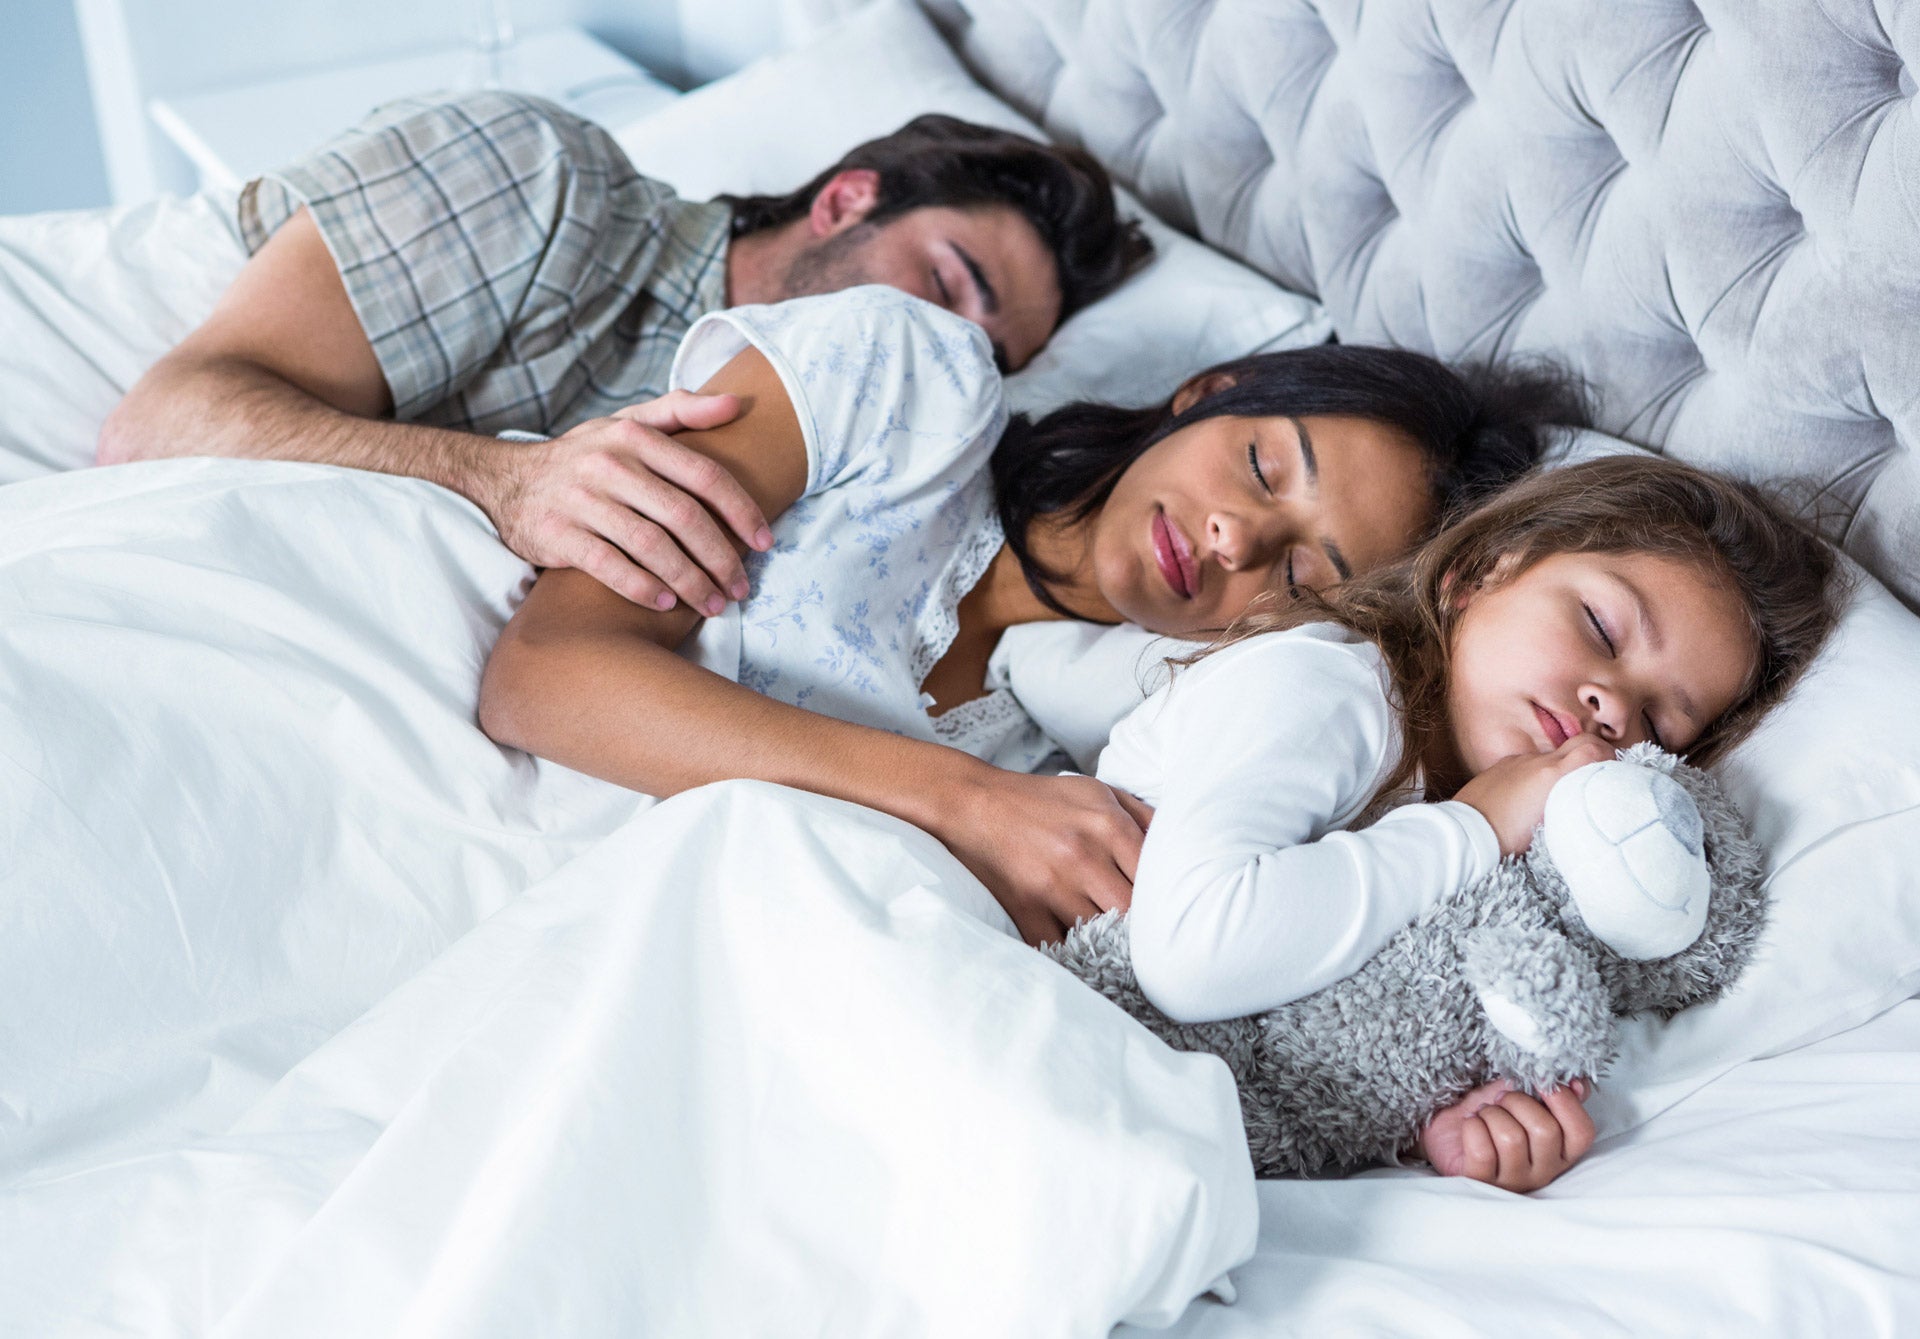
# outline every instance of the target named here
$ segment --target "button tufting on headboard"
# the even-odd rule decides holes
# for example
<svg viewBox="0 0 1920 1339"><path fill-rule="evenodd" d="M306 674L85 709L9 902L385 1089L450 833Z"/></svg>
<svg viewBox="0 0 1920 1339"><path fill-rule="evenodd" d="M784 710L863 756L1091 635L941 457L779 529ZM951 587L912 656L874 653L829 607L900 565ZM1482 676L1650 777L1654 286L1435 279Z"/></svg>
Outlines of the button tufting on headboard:
<svg viewBox="0 0 1920 1339"><path fill-rule="evenodd" d="M1878 0L1343 0L920 0L983 80L1062 138L1087 145L1164 215L1292 286L1319 294L1346 340L1390 340L1457 358L1548 352L1569 362L1601 391L1604 427L1682 457L1755 477L1809 476L1823 486L1851 550L1914 604L1920 596L1920 108L1913 69L1920 52L1920 4Z"/></svg>

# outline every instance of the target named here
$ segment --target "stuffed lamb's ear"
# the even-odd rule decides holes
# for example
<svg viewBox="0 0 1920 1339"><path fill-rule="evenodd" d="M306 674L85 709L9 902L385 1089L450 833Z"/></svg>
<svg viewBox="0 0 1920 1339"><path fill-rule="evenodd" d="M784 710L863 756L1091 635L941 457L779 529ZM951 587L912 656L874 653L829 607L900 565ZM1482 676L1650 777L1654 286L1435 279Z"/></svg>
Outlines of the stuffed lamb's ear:
<svg viewBox="0 0 1920 1339"><path fill-rule="evenodd" d="M1458 940L1464 978L1474 989L1490 1026L1489 1061L1493 1070L1538 1092L1584 1075L1597 1075L1613 1055L1614 1033L1610 997L1589 955L1557 931L1507 926L1482 926L1463 931Z"/></svg>
<svg viewBox="0 0 1920 1339"><path fill-rule="evenodd" d="M1669 774L1675 759L1649 746L1636 746L1614 761L1590 764L1562 777L1548 796L1540 839L1565 883L1580 919L1594 937L1623 958L1638 961L1670 957L1697 941L1706 922L1711 888L1700 813L1685 789Z"/></svg>

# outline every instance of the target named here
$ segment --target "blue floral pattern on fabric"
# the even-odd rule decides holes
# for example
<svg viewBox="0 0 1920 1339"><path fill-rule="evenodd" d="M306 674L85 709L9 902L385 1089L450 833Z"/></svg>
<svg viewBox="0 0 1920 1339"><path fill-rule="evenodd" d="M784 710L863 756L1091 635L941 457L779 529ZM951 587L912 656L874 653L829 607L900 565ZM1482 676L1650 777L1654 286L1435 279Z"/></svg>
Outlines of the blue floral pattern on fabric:
<svg viewBox="0 0 1920 1339"><path fill-rule="evenodd" d="M999 378L985 333L970 322L891 288L865 287L768 306L736 308L704 317L687 336L674 372L674 386L698 386L727 359L750 346L765 354L790 392L807 439L809 470L805 495L774 524L774 547L746 560L753 592L738 610L738 681L769 697L902 734L956 745L1011 767L1035 766L1052 748L1003 689L969 709L928 718L918 686L952 642L959 604L999 550L1001 537L987 465L1007 420ZM701 638L721 635L710 623Z"/></svg>

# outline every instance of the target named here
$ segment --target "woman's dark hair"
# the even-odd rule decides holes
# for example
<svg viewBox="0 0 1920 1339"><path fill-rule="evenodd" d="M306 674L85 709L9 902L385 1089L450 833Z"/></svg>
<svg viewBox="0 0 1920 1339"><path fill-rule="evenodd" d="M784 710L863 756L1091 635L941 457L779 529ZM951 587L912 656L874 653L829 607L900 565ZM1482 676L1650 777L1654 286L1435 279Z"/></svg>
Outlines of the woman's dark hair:
<svg viewBox="0 0 1920 1339"><path fill-rule="evenodd" d="M1081 150L1043 144L1016 134L930 113L916 118L891 135L861 144L800 188L783 196L721 196L733 209L732 233L737 236L784 224L807 213L816 195L835 174L852 169L878 173L878 203L864 222L874 225L916 208L1003 205L1016 209L1031 223L1057 262L1063 320L1111 291L1152 256L1152 245L1135 220L1119 218L1110 178L1100 163Z"/></svg>
<svg viewBox="0 0 1920 1339"><path fill-rule="evenodd" d="M1046 588L1062 574L1047 570L1028 549L1028 529L1039 516L1060 513L1067 523L1080 523L1099 510L1130 465L1156 443L1192 423L1223 415L1252 417L1334 415L1367 418L1401 431L1418 444L1428 462L1436 528L1449 515L1526 471L1540 458L1548 426L1588 427L1591 412L1583 382L1554 363L1531 362L1453 367L1423 354L1383 347L1326 344L1294 350L1256 355L1217 365L1193 380L1222 376L1232 381L1175 413L1172 399L1148 408L1129 409L1084 402L1065 406L1035 421L1016 414L996 449L991 466L1004 534L1037 597L1057 612L1070 614Z"/></svg>

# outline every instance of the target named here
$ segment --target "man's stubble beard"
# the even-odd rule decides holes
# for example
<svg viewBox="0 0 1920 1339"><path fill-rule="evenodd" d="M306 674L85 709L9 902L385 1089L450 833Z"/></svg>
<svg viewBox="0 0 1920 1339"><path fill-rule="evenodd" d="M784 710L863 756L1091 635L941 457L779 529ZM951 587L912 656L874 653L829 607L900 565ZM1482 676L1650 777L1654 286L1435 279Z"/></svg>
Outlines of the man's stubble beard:
<svg viewBox="0 0 1920 1339"><path fill-rule="evenodd" d="M834 292L874 282L867 269L867 251L881 225L863 222L812 245L795 256L782 279L782 299Z"/></svg>

